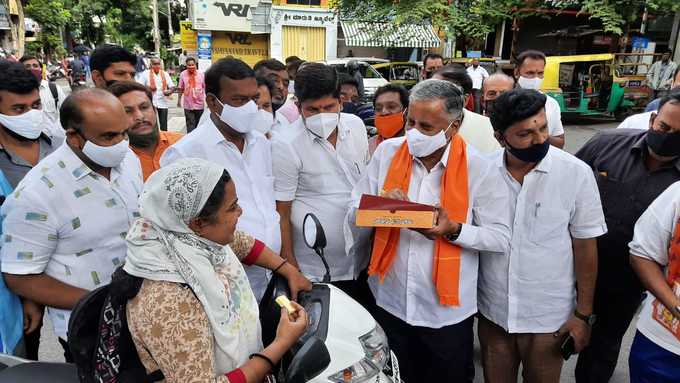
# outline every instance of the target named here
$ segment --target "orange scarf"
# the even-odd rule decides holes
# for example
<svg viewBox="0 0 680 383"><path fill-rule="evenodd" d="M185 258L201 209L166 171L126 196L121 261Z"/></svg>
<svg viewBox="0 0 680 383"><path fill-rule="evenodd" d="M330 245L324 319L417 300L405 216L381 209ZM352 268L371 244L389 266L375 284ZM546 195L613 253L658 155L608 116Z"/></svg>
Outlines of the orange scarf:
<svg viewBox="0 0 680 383"><path fill-rule="evenodd" d="M196 71L187 71L188 76L188 80L189 88L193 93L193 91L196 86Z"/></svg>
<svg viewBox="0 0 680 383"><path fill-rule="evenodd" d="M153 70L149 70L149 87L153 93L154 92L158 89L155 82L155 78ZM159 73L162 80L162 90L164 91L168 89L167 86L167 82L166 78L165 73L162 69Z"/></svg>
<svg viewBox="0 0 680 383"><path fill-rule="evenodd" d="M447 212L452 221L462 223L467 221L469 201L468 194L468 181L466 147L463 139L455 134L451 143L447 165L441 181L441 205ZM459 289L461 248L440 237L434 244L433 279L441 305L460 306ZM372 255L368 272L370 276L377 273L382 283L397 254L400 234L400 228L376 228ZM408 150L406 140L396 153L393 158L384 183L383 190L399 189L408 194L409 185L412 171L413 158Z"/></svg>
<svg viewBox="0 0 680 383"><path fill-rule="evenodd" d="M668 260L668 269L667 282L672 286L675 281L680 281L680 218L676 223L675 231L670 244Z"/></svg>

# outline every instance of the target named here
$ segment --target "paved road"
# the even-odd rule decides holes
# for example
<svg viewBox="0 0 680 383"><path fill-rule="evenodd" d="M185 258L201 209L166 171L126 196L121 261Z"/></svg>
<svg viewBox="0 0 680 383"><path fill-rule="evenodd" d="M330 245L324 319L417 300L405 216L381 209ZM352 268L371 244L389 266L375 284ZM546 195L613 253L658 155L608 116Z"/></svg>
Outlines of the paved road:
<svg viewBox="0 0 680 383"><path fill-rule="evenodd" d="M572 153L574 153L598 131L615 128L616 123L591 121L575 125L569 125L565 127L566 131L566 150ZM57 342L48 319L46 319L46 324L43 328L42 333L42 344L40 350L40 359L47 361L63 361L63 351ZM610 383L623 383L629 381L627 362L627 358L635 331L632 325L625 337L619 361L618 367ZM184 131L184 121L182 109L176 108L171 108L169 112L169 130L178 131ZM574 382L574 369L576 358L572 357L565 365L563 369L561 381L566 383ZM475 362L477 376L474 382L483 382L482 370L479 361L479 346L477 343L475 348L476 354ZM175 105L174 101L171 105Z"/></svg>

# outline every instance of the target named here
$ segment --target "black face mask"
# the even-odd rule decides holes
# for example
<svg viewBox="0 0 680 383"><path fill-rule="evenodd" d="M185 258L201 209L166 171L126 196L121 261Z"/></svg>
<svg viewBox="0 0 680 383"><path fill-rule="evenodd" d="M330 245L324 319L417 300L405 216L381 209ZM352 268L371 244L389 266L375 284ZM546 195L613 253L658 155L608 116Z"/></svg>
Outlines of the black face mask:
<svg viewBox="0 0 680 383"><path fill-rule="evenodd" d="M494 111L495 104L495 100L485 100L484 105L484 112L486 116L490 116Z"/></svg>
<svg viewBox="0 0 680 383"><path fill-rule="evenodd" d="M680 133L665 133L650 129L646 136L646 142L649 148L656 154L663 157L676 157L680 156Z"/></svg>
<svg viewBox="0 0 680 383"><path fill-rule="evenodd" d="M520 160L525 162L532 163L536 163L541 161L547 154L550 147L549 139L547 139L541 144L535 144L527 148L523 148L521 149L512 147L505 139L506 149L514 156Z"/></svg>
<svg viewBox="0 0 680 383"><path fill-rule="evenodd" d="M430 71L426 71L425 74L425 78L427 79L431 79L433 76L435 72L434 70Z"/></svg>

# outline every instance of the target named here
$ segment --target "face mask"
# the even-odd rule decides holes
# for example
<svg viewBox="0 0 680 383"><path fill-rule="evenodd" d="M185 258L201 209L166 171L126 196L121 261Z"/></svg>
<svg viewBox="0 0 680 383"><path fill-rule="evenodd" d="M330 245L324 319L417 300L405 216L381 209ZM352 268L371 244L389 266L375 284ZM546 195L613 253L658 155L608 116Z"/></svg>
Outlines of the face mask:
<svg viewBox="0 0 680 383"><path fill-rule="evenodd" d="M190 74L194 74L196 72L196 68L189 68L187 69Z"/></svg>
<svg viewBox="0 0 680 383"><path fill-rule="evenodd" d="M44 115L42 111L37 109L31 109L30 111L16 116L12 116L0 114L0 124L9 130L23 137L31 140L36 139L41 135Z"/></svg>
<svg viewBox="0 0 680 383"><path fill-rule="evenodd" d="M541 87L543 80L543 79L538 77L532 78L528 78L521 76L520 76L518 80L518 83L520 87L524 89L528 89L539 90Z"/></svg>
<svg viewBox="0 0 680 383"><path fill-rule="evenodd" d="M433 70L429 71L426 71L425 74L425 78L428 79L432 78L433 74L434 76L435 71Z"/></svg>
<svg viewBox="0 0 680 383"><path fill-rule="evenodd" d="M42 80L42 69L31 69L32 74L40 81Z"/></svg>
<svg viewBox="0 0 680 383"><path fill-rule="evenodd" d="M484 111L486 116L490 116L494 111L495 104L495 100L486 100L484 103Z"/></svg>
<svg viewBox="0 0 680 383"><path fill-rule="evenodd" d="M650 129L646 136L646 142L648 146L656 155L664 157L676 157L680 156L680 133L665 133Z"/></svg>
<svg viewBox="0 0 680 383"><path fill-rule="evenodd" d="M217 101L223 108L219 118L226 124L239 133L247 133L253 130L254 126L253 123L258 111L257 106L253 100L249 101L245 104L239 107L234 107L222 102L216 97L215 98Z"/></svg>
<svg viewBox="0 0 680 383"><path fill-rule="evenodd" d="M407 144L410 154L415 157L420 158L428 156L444 146L449 142L446 137L446 133L454 122L452 121L447 128L432 136L425 135L415 128L407 129L406 134Z"/></svg>
<svg viewBox="0 0 680 383"><path fill-rule="evenodd" d="M339 122L339 113L320 113L313 116L304 119L305 126L310 132L320 138L327 139L331 134L337 127Z"/></svg>
<svg viewBox="0 0 680 383"><path fill-rule="evenodd" d="M86 142L82 150L83 153L92 161L98 165L107 168L113 168L119 165L123 160L128 152L129 144L129 140L125 139L120 142L111 146L100 146L95 144L88 140Z"/></svg>
<svg viewBox="0 0 680 383"><path fill-rule="evenodd" d="M401 112L383 116L377 115L375 117L375 125L378 131L378 134L385 139L394 137L397 133L403 129L404 125L404 114Z"/></svg>
<svg viewBox="0 0 680 383"><path fill-rule="evenodd" d="M263 109L259 109L256 116L253 121L255 129L263 134L265 134L271 131L274 122L274 118L273 114Z"/></svg>
<svg viewBox="0 0 680 383"><path fill-rule="evenodd" d="M536 163L542 160L547 154L550 147L549 139L547 139L541 144L535 144L527 148L523 148L521 149L513 147L505 140L506 148L513 156L522 161L530 163Z"/></svg>

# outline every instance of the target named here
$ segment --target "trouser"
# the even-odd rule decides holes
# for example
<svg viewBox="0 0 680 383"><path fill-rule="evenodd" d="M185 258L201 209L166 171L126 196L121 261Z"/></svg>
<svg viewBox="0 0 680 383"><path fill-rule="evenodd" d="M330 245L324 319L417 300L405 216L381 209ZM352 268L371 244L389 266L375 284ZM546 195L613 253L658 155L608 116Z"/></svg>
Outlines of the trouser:
<svg viewBox="0 0 680 383"><path fill-rule="evenodd" d="M37 329L31 333L24 335L25 349L25 354L27 359L34 360L38 361L41 331L43 324L42 321Z"/></svg>
<svg viewBox="0 0 680 383"><path fill-rule="evenodd" d="M580 353L576 367L575 374L577 383L607 383L615 371L623 338L642 301L642 291L637 289L626 292L611 291L598 288L595 292L593 309L597 319L593 326L589 346Z"/></svg>
<svg viewBox="0 0 680 383"><path fill-rule="evenodd" d="M63 338L58 338L58 340L60 344L64 350L64 356L66 363L74 363L74 359L71 352L70 348L66 340L62 339Z"/></svg>
<svg viewBox="0 0 680 383"><path fill-rule="evenodd" d="M477 113L481 114L481 98L482 90L480 89L472 89L474 104L474 112Z"/></svg>
<svg viewBox="0 0 680 383"><path fill-rule="evenodd" d="M473 331L474 315L459 323L436 329L411 325L392 315L376 305L373 311L375 318L385 331L391 349L395 354L399 362L402 381L406 383L437 382L473 382L474 378L473 349L474 336Z"/></svg>
<svg viewBox="0 0 680 383"><path fill-rule="evenodd" d="M167 131L168 113L168 109L164 108L157 108L159 124L161 132L162 131Z"/></svg>
<svg viewBox="0 0 680 383"><path fill-rule="evenodd" d="M481 353L485 382L496 383L517 383L520 363L522 367L523 381L527 383L559 383L563 362L560 347L563 337L555 337L553 333L508 333L502 328L480 314L478 319L478 333L481 346Z"/></svg>
<svg viewBox="0 0 680 383"><path fill-rule="evenodd" d="M186 126L187 134L194 130L197 126L198 122L199 122L204 110L202 109L198 110L194 110L184 109L185 115Z"/></svg>
<svg viewBox="0 0 680 383"><path fill-rule="evenodd" d="M675 383L680 382L680 355L675 354L657 345L638 331L634 339L631 349L629 359L630 383Z"/></svg>

